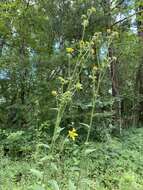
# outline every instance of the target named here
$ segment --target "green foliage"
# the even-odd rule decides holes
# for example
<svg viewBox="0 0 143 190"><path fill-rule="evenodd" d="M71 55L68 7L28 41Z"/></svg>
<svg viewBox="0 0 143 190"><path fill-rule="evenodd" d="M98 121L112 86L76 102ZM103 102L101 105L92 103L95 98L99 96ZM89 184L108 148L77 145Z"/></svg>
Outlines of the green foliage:
<svg viewBox="0 0 143 190"><path fill-rule="evenodd" d="M1 180L1 188L8 189L10 183L13 189L28 189L32 190L37 188L47 190L67 189L72 190L79 188L92 190L93 189L103 190L106 189L130 190L135 189L139 190L143 188L143 182L142 178L143 174L143 160L141 152L143 151L142 146L142 128L136 129L125 132L121 139L114 138L105 143L91 143L85 146L86 148L82 147L71 142L66 143L65 147L64 152L58 153L59 147L57 147L56 154L52 155L48 153L49 151L49 147L45 145L39 144L38 147L46 147L46 151L44 151L37 149L38 152L32 157L28 159L28 163L26 160L20 161L22 160L11 160L10 158L1 156L0 162L1 166L0 174ZM20 134L19 132L18 135L14 134L13 134L8 138L17 139ZM82 157L83 153L84 155L83 160Z"/></svg>
<svg viewBox="0 0 143 190"><path fill-rule="evenodd" d="M35 190L110 190L114 189L121 190L143 189L142 138L142 130L135 127L143 122L143 84L142 79L143 73L142 50L142 1L117 1L65 0L61 1L57 0L14 0L0 1L0 10L1 14L0 21L0 167L0 188L4 189ZM133 28L133 20L135 22L136 32ZM125 127L134 128L124 131Z"/></svg>
<svg viewBox="0 0 143 190"><path fill-rule="evenodd" d="M34 143L35 142L34 139L35 139L33 134L29 130L29 135L27 132L23 131L17 131L15 132L11 130L8 131L2 130L1 135L2 138L1 139L2 151L5 156L19 156L21 159L24 156L28 155L30 156L35 148Z"/></svg>

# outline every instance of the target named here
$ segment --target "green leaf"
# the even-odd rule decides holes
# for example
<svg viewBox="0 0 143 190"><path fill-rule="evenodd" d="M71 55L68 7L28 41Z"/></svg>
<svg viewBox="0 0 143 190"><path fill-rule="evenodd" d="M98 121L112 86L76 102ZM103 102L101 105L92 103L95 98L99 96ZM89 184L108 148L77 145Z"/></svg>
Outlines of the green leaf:
<svg viewBox="0 0 143 190"><path fill-rule="evenodd" d="M45 188L40 185L35 185L33 189L34 190L45 190Z"/></svg>
<svg viewBox="0 0 143 190"><path fill-rule="evenodd" d="M76 190L76 186L74 184L70 179L68 185L68 190Z"/></svg>
<svg viewBox="0 0 143 190"><path fill-rule="evenodd" d="M90 126L88 124L84 123L79 123L82 125L88 128L89 130Z"/></svg>
<svg viewBox="0 0 143 190"><path fill-rule="evenodd" d="M49 149L50 148L49 145L41 143L37 145L39 146L37 147L43 147Z"/></svg>
<svg viewBox="0 0 143 190"><path fill-rule="evenodd" d="M91 153L97 150L95 149L86 149L84 153L85 155L86 156Z"/></svg>
<svg viewBox="0 0 143 190"><path fill-rule="evenodd" d="M52 162L51 164L51 168L53 172L57 172L58 170L57 165L56 164Z"/></svg>
<svg viewBox="0 0 143 190"><path fill-rule="evenodd" d="M51 186L52 190L60 190L59 186L56 180L50 180L49 183Z"/></svg>
<svg viewBox="0 0 143 190"><path fill-rule="evenodd" d="M42 179L43 175L43 173L38 170L34 169L30 169L30 172L39 179Z"/></svg>
<svg viewBox="0 0 143 190"><path fill-rule="evenodd" d="M58 108L50 108L50 110L57 111L58 111Z"/></svg>
<svg viewBox="0 0 143 190"><path fill-rule="evenodd" d="M44 156L44 157L40 159L40 162L44 163L48 161L49 161L49 156Z"/></svg>
<svg viewBox="0 0 143 190"><path fill-rule="evenodd" d="M62 130L63 132L64 128L59 127L56 132L55 140L58 139L59 136Z"/></svg>

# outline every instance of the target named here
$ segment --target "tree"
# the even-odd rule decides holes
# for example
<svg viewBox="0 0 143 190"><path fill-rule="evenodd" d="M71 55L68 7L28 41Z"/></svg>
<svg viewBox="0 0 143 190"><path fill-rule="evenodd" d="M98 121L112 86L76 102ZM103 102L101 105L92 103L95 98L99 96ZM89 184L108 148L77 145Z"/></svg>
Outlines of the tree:
<svg viewBox="0 0 143 190"><path fill-rule="evenodd" d="M140 61L138 68L136 80L136 89L138 93L138 99L139 97L138 104L138 109L137 107L138 113L138 118L139 122L143 123L143 54L142 56L143 49L143 9L142 2L138 2L137 0L137 12L139 12L136 17L137 19L137 24L139 40L140 48L139 63Z"/></svg>

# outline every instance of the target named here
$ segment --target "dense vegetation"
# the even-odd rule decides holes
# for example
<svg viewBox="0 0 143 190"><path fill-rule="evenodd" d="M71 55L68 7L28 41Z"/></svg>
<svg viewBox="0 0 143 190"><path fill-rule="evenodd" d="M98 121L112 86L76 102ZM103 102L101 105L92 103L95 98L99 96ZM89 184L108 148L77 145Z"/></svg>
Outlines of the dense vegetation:
<svg viewBox="0 0 143 190"><path fill-rule="evenodd" d="M138 190L143 189L143 160L142 156L143 146L143 63L143 2L139 0L0 0L0 7L0 129L0 189L5 190L14 189L21 190L96 190L111 190Z"/></svg>
<svg viewBox="0 0 143 190"><path fill-rule="evenodd" d="M124 132L123 138L113 138L103 143L97 143L93 142L89 144L90 149L86 150L85 155L82 155L82 149L81 145L70 143L66 145L64 152L55 154L52 156L49 152L46 145L41 146L35 153L35 150L30 159L28 156L24 157L14 157L13 155L11 159L10 155L4 158L1 153L0 164L1 168L0 173L0 177L1 181L0 185L1 189L7 190L11 189L16 190L62 190L74 190L79 189L86 190L90 189L97 190L115 189L122 190L142 190L143 188L143 142L143 129L141 128L139 129L132 129L128 131ZM19 143L22 141L17 139L15 143ZM58 145L57 149L61 148ZM81 158L81 155L85 157Z"/></svg>

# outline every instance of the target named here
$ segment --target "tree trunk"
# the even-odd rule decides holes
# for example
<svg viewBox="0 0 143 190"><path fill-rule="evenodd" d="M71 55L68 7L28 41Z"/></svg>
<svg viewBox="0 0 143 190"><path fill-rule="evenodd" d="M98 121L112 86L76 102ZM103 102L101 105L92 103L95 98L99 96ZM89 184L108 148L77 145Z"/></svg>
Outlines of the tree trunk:
<svg viewBox="0 0 143 190"><path fill-rule="evenodd" d="M113 43L111 43L108 50L108 55L111 61L110 66L110 72L111 84L112 92L112 96L114 100L114 103L112 107L113 111L113 124L118 122L119 121L120 115L120 102L118 101L117 100L119 96L118 78L117 67L117 60L115 58L115 53L113 45ZM110 0L104 0L103 2L105 18L106 20L106 30L110 30L112 33L112 27L113 21L114 21L112 17L111 4Z"/></svg>
<svg viewBox="0 0 143 190"><path fill-rule="evenodd" d="M143 52L142 54L143 50L143 12L141 12L141 13L137 15L137 23L138 31L139 41L141 49L140 50L139 61L140 61L136 77L136 87L138 95L138 102L137 109L138 121L139 123L143 123ZM137 11L139 11L143 10L143 6L141 5L139 6Z"/></svg>

